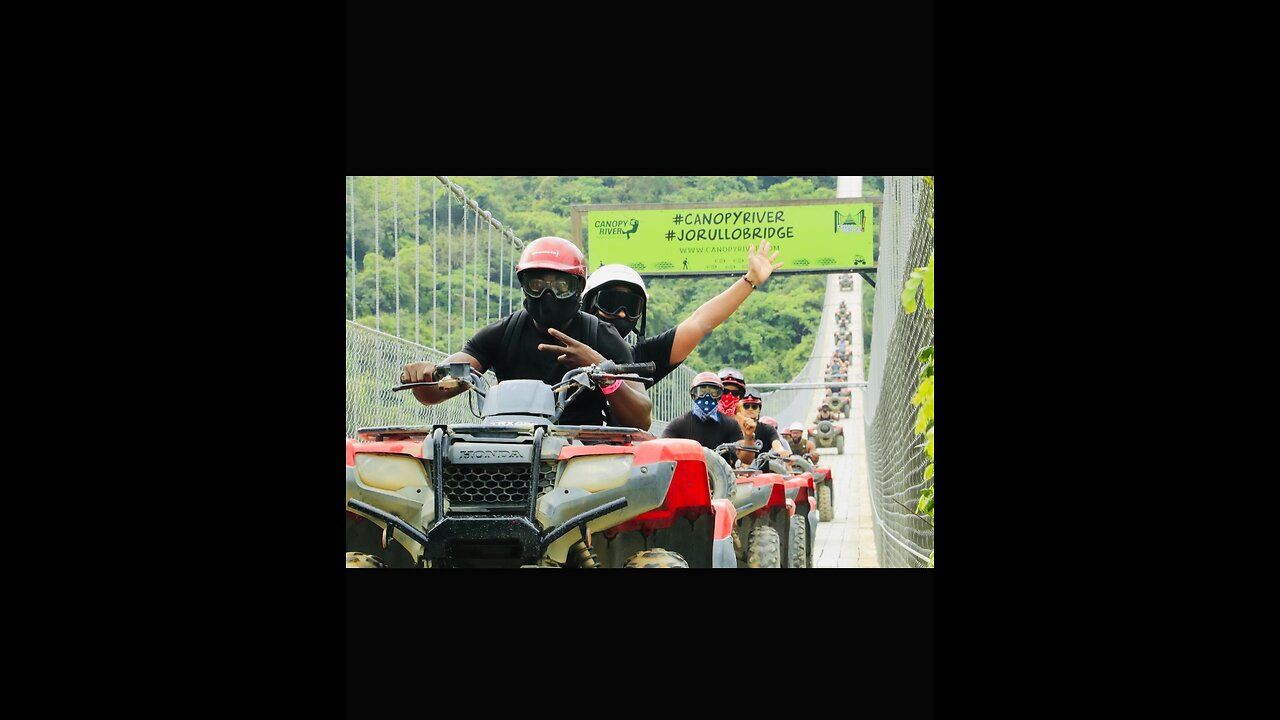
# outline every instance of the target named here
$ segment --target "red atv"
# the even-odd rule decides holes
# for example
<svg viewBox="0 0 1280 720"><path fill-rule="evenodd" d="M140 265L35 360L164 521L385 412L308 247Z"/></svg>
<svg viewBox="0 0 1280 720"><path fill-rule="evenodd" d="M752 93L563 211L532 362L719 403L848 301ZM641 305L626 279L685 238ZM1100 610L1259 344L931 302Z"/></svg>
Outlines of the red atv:
<svg viewBox="0 0 1280 720"><path fill-rule="evenodd" d="M788 567L813 567L814 550L820 517L814 466L804 457L795 455L784 457L772 451L759 453L751 468L759 471L763 468L782 477L786 496L795 508L790 521L789 538ZM824 480L829 475L829 471L823 474Z"/></svg>
<svg viewBox="0 0 1280 720"><path fill-rule="evenodd" d="M791 460L803 470L810 473L815 487L815 499L819 520L829 522L834 519L833 502L834 483L831 474L831 468L826 466L816 466L803 457L793 455Z"/></svg>
<svg viewBox="0 0 1280 720"><path fill-rule="evenodd" d="M764 471L754 465L750 468L734 470L734 491L731 498L735 513L733 532L733 546L738 568L770 568L791 567L792 547L792 519L796 514L796 501L788 497L786 478L777 473ZM713 453L716 457L726 450L760 453L758 440L756 447L738 445L730 443L719 446ZM728 470L727 462L722 465Z"/></svg>
<svg viewBox="0 0 1280 720"><path fill-rule="evenodd" d="M509 380L489 387L467 362L440 366L432 382L400 385L394 391L420 386L467 387L469 399L479 403L478 424L361 428L360 441L347 439L348 567L714 567L733 559L728 525L730 484L709 476L705 449L692 440L658 439L637 428L559 425L555 422L575 397L619 379L653 383L628 371L652 372L653 364L618 365L609 363L571 370L554 387L535 380Z"/></svg>

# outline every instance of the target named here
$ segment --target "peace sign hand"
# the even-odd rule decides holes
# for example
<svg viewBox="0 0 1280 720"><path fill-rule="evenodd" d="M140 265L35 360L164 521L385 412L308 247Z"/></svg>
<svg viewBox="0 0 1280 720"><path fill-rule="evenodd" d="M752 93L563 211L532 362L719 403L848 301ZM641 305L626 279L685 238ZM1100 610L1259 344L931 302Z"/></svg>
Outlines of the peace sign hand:
<svg viewBox="0 0 1280 720"><path fill-rule="evenodd" d="M537 347L538 351L563 353L557 357L558 362L572 368L582 367L604 362L606 358L588 345L577 341L556 329L550 328L547 333L563 342L564 346L540 343Z"/></svg>

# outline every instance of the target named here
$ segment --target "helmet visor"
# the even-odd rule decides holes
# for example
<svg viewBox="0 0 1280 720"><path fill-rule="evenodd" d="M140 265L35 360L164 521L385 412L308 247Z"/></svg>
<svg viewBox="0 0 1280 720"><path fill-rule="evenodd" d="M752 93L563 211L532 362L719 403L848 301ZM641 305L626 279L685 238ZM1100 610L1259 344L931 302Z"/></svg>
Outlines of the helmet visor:
<svg viewBox="0 0 1280 720"><path fill-rule="evenodd" d="M722 394L722 389L719 387L707 385L700 385L692 389L691 393L694 398L706 396L719 399Z"/></svg>
<svg viewBox="0 0 1280 720"><path fill-rule="evenodd" d="M530 272L522 275L520 281L524 294L531 298L539 298L549 289L557 299L567 299L573 296L577 291L577 284L572 277L566 274L546 273L535 274Z"/></svg>
<svg viewBox="0 0 1280 720"><path fill-rule="evenodd" d="M627 317L638 317L643 310L644 300L643 296L613 288L607 288L599 291L596 295L594 301L596 308L612 315L617 315L622 311L626 312Z"/></svg>

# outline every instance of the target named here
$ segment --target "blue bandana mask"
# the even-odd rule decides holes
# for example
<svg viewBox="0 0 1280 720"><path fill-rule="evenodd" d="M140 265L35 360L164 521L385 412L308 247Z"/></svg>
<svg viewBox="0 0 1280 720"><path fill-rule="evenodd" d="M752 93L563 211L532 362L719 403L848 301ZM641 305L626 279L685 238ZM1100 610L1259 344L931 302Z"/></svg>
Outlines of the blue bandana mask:
<svg viewBox="0 0 1280 720"><path fill-rule="evenodd" d="M703 396L694 399L693 415L701 420L719 422L719 415L716 409L719 400L710 396Z"/></svg>

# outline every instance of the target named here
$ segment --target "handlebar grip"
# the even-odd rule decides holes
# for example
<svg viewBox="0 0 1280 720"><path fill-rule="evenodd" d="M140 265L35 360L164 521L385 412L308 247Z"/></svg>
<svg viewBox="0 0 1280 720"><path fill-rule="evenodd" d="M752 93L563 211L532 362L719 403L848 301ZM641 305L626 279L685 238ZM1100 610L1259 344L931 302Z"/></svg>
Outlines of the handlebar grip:
<svg viewBox="0 0 1280 720"><path fill-rule="evenodd" d="M630 373L635 373L639 374L648 373L653 373L656 369L656 363L651 361L642 363L631 363L613 364L612 369L605 369L602 365L602 370L615 374Z"/></svg>

